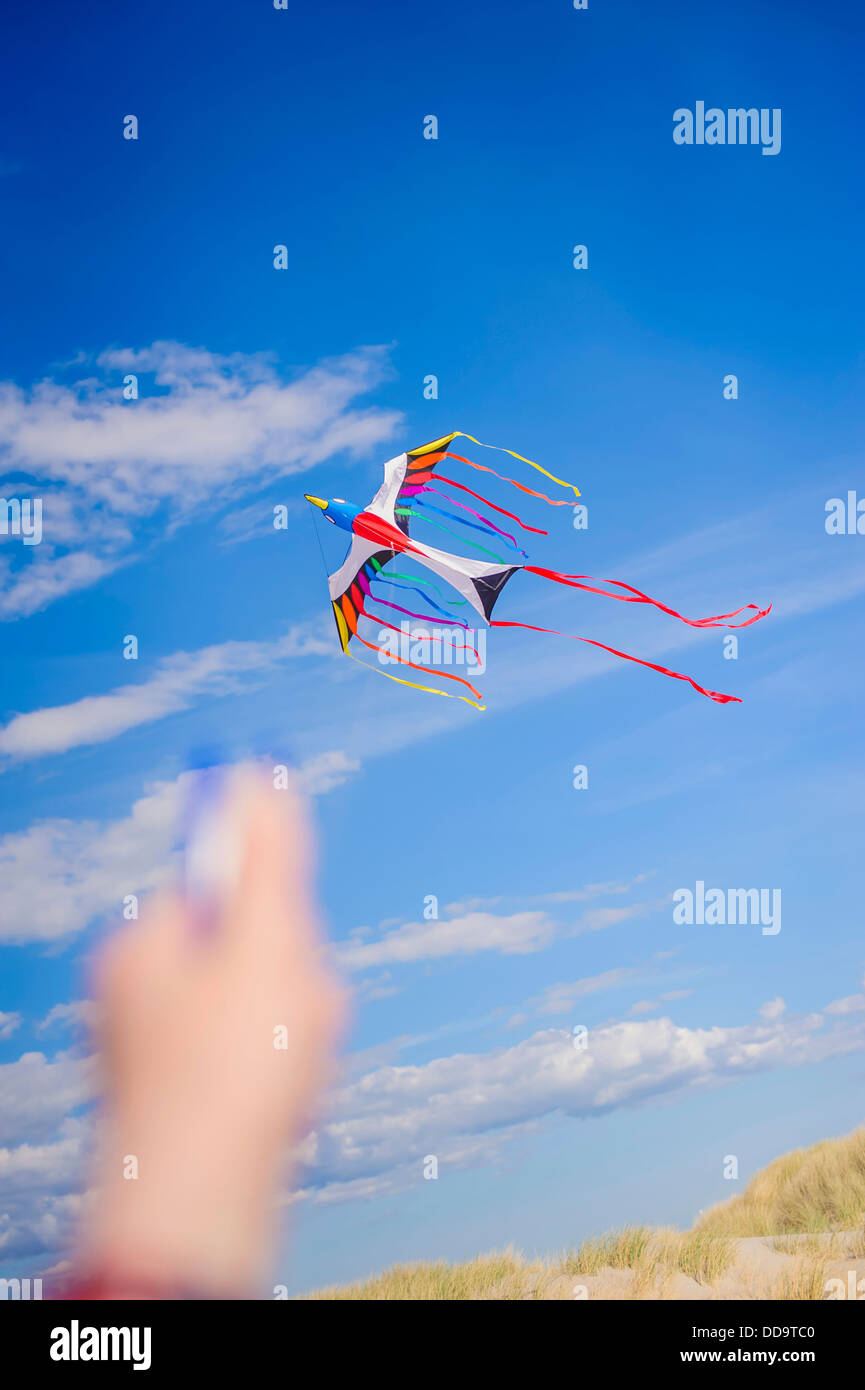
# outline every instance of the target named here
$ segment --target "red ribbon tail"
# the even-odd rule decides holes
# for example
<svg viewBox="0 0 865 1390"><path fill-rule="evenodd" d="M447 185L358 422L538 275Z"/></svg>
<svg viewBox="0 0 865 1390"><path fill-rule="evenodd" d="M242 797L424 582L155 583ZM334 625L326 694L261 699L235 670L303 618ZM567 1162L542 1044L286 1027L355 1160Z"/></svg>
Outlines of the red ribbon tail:
<svg viewBox="0 0 865 1390"><path fill-rule="evenodd" d="M730 613L693 620L628 584L622 581L603 579L599 580L589 575L567 575L546 568L527 565L525 570L558 583L621 601L631 603L649 604L692 627L705 628L725 627L729 629L746 627L768 615L773 605L761 610L756 604L750 603ZM616 594L593 586L598 584L608 584L626 590L627 594ZM739 623L726 621L750 610L755 610L752 616ZM591 580L590 584L579 582L583 580Z"/></svg>
<svg viewBox="0 0 865 1390"><path fill-rule="evenodd" d="M508 511L492 502L465 485L437 473L438 480L467 493L497 512L510 518L518 523L522 529L541 535L547 536L550 532L530 526L515 514Z"/></svg>
<svg viewBox="0 0 865 1390"><path fill-rule="evenodd" d="M719 703L742 702L740 697L712 691L701 686L690 677L657 664L646 661L591 639L546 628L513 621L491 620L490 627L516 627L538 632L565 637L592 645L619 657L643 666L669 677L686 681L699 693Z"/></svg>

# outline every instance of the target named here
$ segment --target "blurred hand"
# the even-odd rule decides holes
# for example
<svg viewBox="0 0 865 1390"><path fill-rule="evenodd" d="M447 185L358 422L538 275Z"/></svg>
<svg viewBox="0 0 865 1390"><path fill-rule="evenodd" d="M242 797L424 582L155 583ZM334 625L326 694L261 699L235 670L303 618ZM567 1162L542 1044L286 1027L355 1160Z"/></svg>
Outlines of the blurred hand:
<svg viewBox="0 0 865 1390"><path fill-rule="evenodd" d="M313 1105L328 1080L331 1054L344 1012L343 996L325 961L312 890L312 853L307 815L295 791L274 791L260 775L243 768L233 774L225 810L242 847L236 879L204 932L193 905L174 895L152 904L140 921L117 935L106 947L97 969L97 997L101 997L106 1109L100 1145L100 1185L87 1254L95 1266L126 1281L173 1286L218 1297L250 1293L267 1264L275 1221L273 1198L285 1171L286 1151L303 1136ZM127 1177L133 1158L139 1176Z"/></svg>

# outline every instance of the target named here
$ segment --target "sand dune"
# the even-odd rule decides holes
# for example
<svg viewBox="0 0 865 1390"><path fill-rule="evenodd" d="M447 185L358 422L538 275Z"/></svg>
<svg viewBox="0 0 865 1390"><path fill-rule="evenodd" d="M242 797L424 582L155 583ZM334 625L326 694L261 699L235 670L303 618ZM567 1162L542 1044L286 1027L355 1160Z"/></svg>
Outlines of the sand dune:
<svg viewBox="0 0 865 1390"><path fill-rule="evenodd" d="M690 1231L681 1232L666 1228L629 1227L584 1242L576 1249L544 1259L527 1259L511 1248L456 1265L443 1261L398 1266L361 1283L323 1290L310 1296L317 1299L386 1300L503 1300L507 1301L616 1300L820 1300L865 1297L865 1128L782 1156L756 1175L741 1194L703 1213Z"/></svg>

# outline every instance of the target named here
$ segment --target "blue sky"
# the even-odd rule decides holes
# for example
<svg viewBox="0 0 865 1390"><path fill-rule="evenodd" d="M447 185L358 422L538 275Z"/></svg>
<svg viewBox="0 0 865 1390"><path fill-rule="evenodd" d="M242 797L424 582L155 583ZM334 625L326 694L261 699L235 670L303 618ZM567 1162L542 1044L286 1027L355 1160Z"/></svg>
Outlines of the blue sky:
<svg viewBox="0 0 865 1390"><path fill-rule="evenodd" d="M43 544L2 537L0 591L4 652L0 736L0 1253L18 1269L49 1267L77 1210L91 1066L79 1024L86 962L128 892L144 892L170 874L176 781L201 744L298 763L315 798L327 919L359 995L347 1055L276 1273L295 1290L364 1274L397 1259L464 1256L507 1243L548 1251L623 1221L688 1223L780 1151L855 1127L862 1119L865 955L857 868L862 816L862 537L825 534L825 501L865 487L862 470L861 17L855 8L735 3L707 14L687 4L527 3L234 6L218 3L136 12L94 3L83 16L55 3L14 19L0 86L0 157L6 285L0 309L0 435L5 494L44 498ZM742 705L714 706L683 685L559 639L505 631L489 635L484 714L378 680L339 657L305 491L367 501L389 456L458 428L525 454L580 485L589 529L522 497L516 511L551 534L531 545L533 563L627 579L690 615L773 601L771 617L740 634L738 660L724 660L722 636L517 575L497 615L594 637L743 697ZM673 111L696 103L782 109L782 152L673 144ZM670 895L695 884L782 889L783 928L676 926ZM589 1027L588 1064L577 1075L570 1033ZM139 374L140 400L120 396L126 372ZM739 1183L721 1179L726 1154L739 1156ZM439 1181L421 1179L427 1153L440 1156ZM139 116L139 140L121 138L126 114ZM290 508L286 531L269 524L275 504ZM574 764L589 767L588 790L572 788ZM139 636L138 662L121 657L128 633ZM588 246L588 270L571 266L576 243ZM739 377L738 400L721 395L727 373ZM422 139L426 115L438 116L439 139ZM288 270L272 268L276 244L288 246Z"/></svg>

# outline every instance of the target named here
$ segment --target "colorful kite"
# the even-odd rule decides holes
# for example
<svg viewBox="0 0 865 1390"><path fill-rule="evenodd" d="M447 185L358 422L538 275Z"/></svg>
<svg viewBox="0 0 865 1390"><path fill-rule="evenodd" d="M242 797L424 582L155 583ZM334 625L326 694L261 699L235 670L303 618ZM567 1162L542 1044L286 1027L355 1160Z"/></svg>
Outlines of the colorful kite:
<svg viewBox="0 0 865 1390"><path fill-rule="evenodd" d="M380 616L373 605L429 622L431 616L410 610L382 596L382 586L414 591L438 614L468 633L468 625L424 591L430 589L451 606L471 605L490 628L516 628L570 637L689 684L697 691L718 703L741 702L738 697L707 690L689 677L587 638L519 622L492 619L493 608L507 582L520 571L626 603L649 604L694 628L746 628L767 615L771 607L764 610L751 603L728 614L692 620L620 580L599 580L587 575L569 575L526 563L529 557L511 533L438 485L466 494L529 533L548 535L436 469L447 458L489 473L551 506L576 506L571 500L556 500L494 470L449 451L448 446L460 436L481 447L494 448L458 431L387 461L382 485L365 510L340 499L326 500L306 494L306 500L321 510L326 519L352 535L346 559L327 580L342 651L358 661L350 647L352 640L416 670L457 682L470 689L473 698L409 681L375 667L371 668L402 684L485 708L479 691L469 681L453 673L427 667L385 649L361 635L358 625L364 617L398 634L401 630ZM465 543L490 559L471 559L431 546L414 536L410 523L421 521L455 535L440 517L480 532L501 550L503 541L519 558L508 558L471 539ZM408 555L462 596L448 599L434 582L385 567L399 555ZM580 497L579 489L522 456L504 448L500 449ZM428 498L445 499L475 520L445 509ZM748 612L752 615L737 623L728 621ZM469 644L461 644L464 650L479 655ZM438 636L424 640L452 640Z"/></svg>

